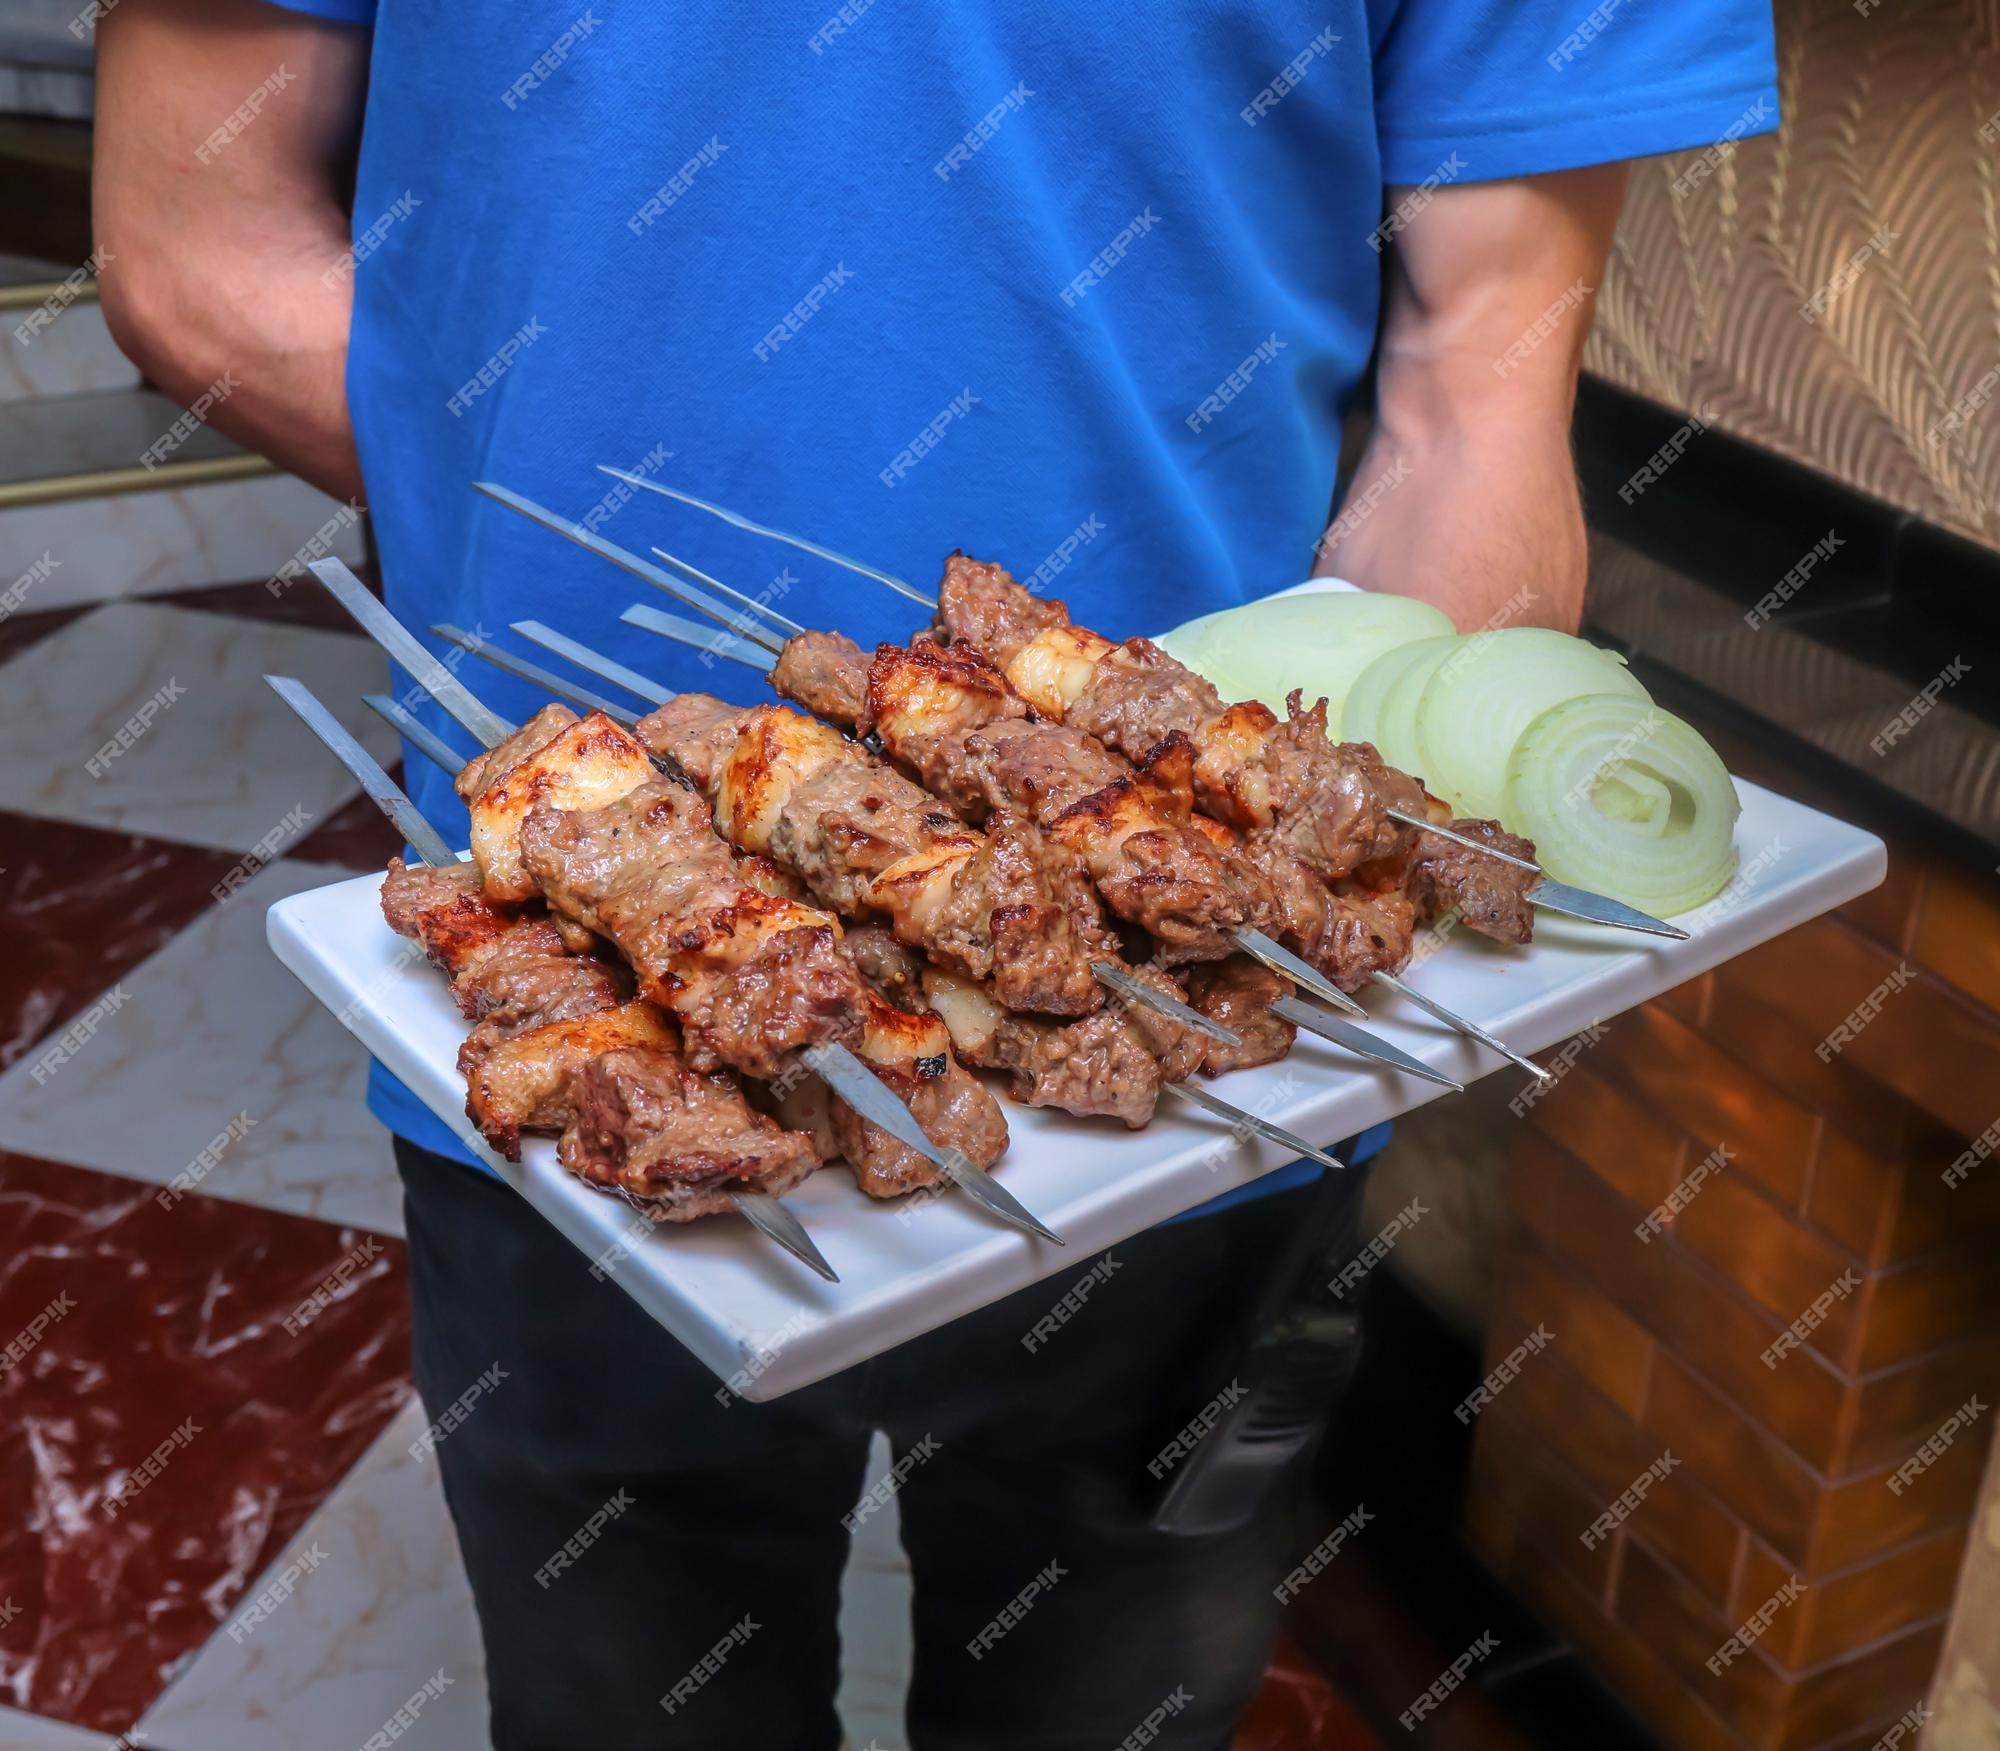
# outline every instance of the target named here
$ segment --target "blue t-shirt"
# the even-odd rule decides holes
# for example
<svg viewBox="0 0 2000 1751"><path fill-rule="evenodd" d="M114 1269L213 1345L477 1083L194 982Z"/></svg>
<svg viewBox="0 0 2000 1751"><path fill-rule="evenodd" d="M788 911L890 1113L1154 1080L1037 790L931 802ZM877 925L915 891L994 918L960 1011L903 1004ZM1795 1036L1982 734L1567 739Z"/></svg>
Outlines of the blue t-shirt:
<svg viewBox="0 0 2000 1751"><path fill-rule="evenodd" d="M594 473L597 462L635 469L930 584L953 547L1004 562L1114 637L1152 631L1298 582L1330 512L1340 419L1369 358L1377 324L1384 184L1490 180L1684 148L1770 127L1777 105L1766 0L1169 0L1151 7L862 0L547 7L476 0L290 0L295 9L375 29L353 226L358 254L348 391L389 606L415 630L446 619L491 633L532 614L680 688L766 698L758 676L621 626L617 613L649 589L469 491L490 478L578 518L637 552L656 542L810 626L838 626L864 643L908 637L921 611L884 590ZM378 1069L371 1105L400 1134L459 1155L447 1130ZM448 834L465 827L448 779L412 754L405 782ZM539 703L532 689L473 662L463 676L497 711L521 719ZM418 712L471 750L427 700Z"/></svg>

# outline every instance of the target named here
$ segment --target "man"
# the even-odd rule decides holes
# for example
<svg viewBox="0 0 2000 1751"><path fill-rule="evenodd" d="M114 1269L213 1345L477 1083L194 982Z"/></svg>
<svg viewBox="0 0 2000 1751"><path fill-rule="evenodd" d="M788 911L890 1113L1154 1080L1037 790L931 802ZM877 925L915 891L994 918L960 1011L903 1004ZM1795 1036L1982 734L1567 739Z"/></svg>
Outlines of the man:
<svg viewBox="0 0 2000 1751"><path fill-rule="evenodd" d="M215 423L372 515L389 606L415 628L446 618L494 632L529 611L682 686L742 692L748 681L617 627L629 583L468 491L482 477L604 523L628 547L661 543L794 616L872 641L912 630L910 604L645 495L628 501L592 464L633 468L924 580L954 546L1005 562L1119 637L1283 588L1311 570L1433 600L1469 629L1498 615L1572 628L1584 588L1584 532L1567 443L1576 368L1631 157L1712 142L1775 94L1770 26L1757 1L1189 0L1141 9L910 0L541 8L465 0L120 0L101 24L96 214L113 332L159 384L189 402L229 378ZM372 1102L397 1133L408 1198L419 1388L436 1411L499 1358L509 1376L439 1451L484 1629L500 1751L604 1745L826 1751L836 1743L834 1597L871 1427L886 1427L905 1463L898 1504L918 1590L910 1738L917 1751L1223 1746L1262 1669L1277 1612L1271 1590L1300 1553L1274 1515L1193 1539L1151 1533L1148 1465L1216 1384L1191 1358L1239 1327L1312 1190L1291 1169L1223 1207L1131 1241L1077 1318L1032 1352L1020 1342L1069 1275L771 1406L716 1405L711 1381L506 1190L462 1165L439 1122L381 1077ZM1377 354L1374 434L1330 528L1339 426ZM542 1565L616 1491L632 1505L563 1573ZM445 777L411 762L411 789L440 825L460 818ZM534 696L482 670L478 690L517 717Z"/></svg>

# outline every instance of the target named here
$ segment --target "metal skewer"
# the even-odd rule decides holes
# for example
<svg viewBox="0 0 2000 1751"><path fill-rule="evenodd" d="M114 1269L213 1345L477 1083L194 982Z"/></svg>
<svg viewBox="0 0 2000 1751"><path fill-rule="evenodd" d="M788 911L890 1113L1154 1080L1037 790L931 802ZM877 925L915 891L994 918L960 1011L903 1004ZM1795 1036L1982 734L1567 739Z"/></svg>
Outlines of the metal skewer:
<svg viewBox="0 0 2000 1751"><path fill-rule="evenodd" d="M426 864L436 867L454 867L459 860L446 841L416 809L415 804L302 683L286 677L266 675L267 682L349 772ZM736 1208L760 1231L831 1283L840 1279L793 1212L768 1192L731 1190L727 1193ZM385 699L383 703L399 713L402 709Z"/></svg>
<svg viewBox="0 0 2000 1751"><path fill-rule="evenodd" d="M468 757L460 755L397 702L385 695L365 694L362 701L423 755L447 774L454 774L463 769Z"/></svg>
<svg viewBox="0 0 2000 1751"><path fill-rule="evenodd" d="M1232 1126L1259 1134L1288 1148L1298 1149L1309 1158L1333 1169L1345 1170L1348 1164L1327 1151L1305 1144L1292 1133L1255 1114L1237 1108L1192 1083L1178 1082L1161 1085L1168 1091L1188 1102L1230 1120Z"/></svg>
<svg viewBox="0 0 2000 1751"><path fill-rule="evenodd" d="M702 510L748 532L787 544L879 582L924 606L936 608L937 600L899 578L812 541L760 524L718 505L606 465L599 465L600 471Z"/></svg>
<svg viewBox="0 0 2000 1751"><path fill-rule="evenodd" d="M1274 1000L1270 1011L1301 1029L1341 1048L1460 1093L1464 1085L1366 1030L1288 995Z"/></svg>
<svg viewBox="0 0 2000 1751"><path fill-rule="evenodd" d="M701 498L603 464L599 471L703 511L741 529L791 546L881 584L933 610L939 599L900 578L813 541L762 524ZM1545 877L1526 897L1535 905L1554 912L1605 925L1685 941L1689 932L1608 897ZM1385 814L1405 825L1434 832L1472 850L1538 873L1541 866L1397 808L1386 807Z"/></svg>
<svg viewBox="0 0 2000 1751"><path fill-rule="evenodd" d="M1377 969L1370 975L1375 982L1399 994L1458 1031L1497 1052L1545 1084L1552 1084L1556 1079L1554 1074L1489 1032L1416 989L1397 976Z"/></svg>
<svg viewBox="0 0 2000 1751"><path fill-rule="evenodd" d="M910 1112L846 1046L828 1040L814 1047L808 1064L847 1105L932 1163L991 1212L1017 1226L1062 1244L1061 1240L973 1162L932 1142ZM484 747L492 748L515 729L481 704L394 618L347 567L334 559L312 562L313 573L397 662L429 689L435 676L448 683L432 695Z"/></svg>

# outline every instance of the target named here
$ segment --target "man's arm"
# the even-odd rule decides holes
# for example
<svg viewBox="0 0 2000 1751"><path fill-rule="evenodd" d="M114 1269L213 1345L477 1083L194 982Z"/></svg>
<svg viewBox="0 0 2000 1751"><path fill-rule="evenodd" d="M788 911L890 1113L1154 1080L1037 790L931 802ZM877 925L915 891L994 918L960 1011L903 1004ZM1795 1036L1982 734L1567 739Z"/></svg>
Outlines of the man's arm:
<svg viewBox="0 0 2000 1751"><path fill-rule="evenodd" d="M343 168L356 140L365 88L369 35L246 0L123 0L99 22L93 182L95 239L106 258L99 289L106 317L118 346L162 389L186 406L226 377L235 384L209 415L210 424L344 500L359 498L362 486L343 386L351 303L351 275L334 272L349 247L349 216L338 198ZM216 135L267 82L276 86L232 137Z"/></svg>
<svg viewBox="0 0 2000 1751"><path fill-rule="evenodd" d="M1339 575L1367 589L1419 597L1443 609L1463 631L1499 622L1574 630L1581 616L1586 564L1584 524L1570 449L1570 426L1579 361L1625 187L1625 166L1609 165L1516 180L1442 188L1400 231L1389 261L1379 362L1377 421L1342 508L1321 544L1317 575ZM1391 209L1407 190L1389 190Z"/></svg>

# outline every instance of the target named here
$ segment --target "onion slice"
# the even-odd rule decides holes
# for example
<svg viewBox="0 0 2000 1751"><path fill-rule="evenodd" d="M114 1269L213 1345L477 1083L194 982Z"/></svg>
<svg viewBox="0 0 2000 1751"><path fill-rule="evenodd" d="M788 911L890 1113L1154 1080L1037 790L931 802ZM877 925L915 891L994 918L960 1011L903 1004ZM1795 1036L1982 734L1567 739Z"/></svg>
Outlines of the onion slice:
<svg viewBox="0 0 2000 1751"><path fill-rule="evenodd" d="M1328 722L1338 727L1344 703L1356 677L1380 652L1422 638L1451 633L1451 621L1441 610L1412 598L1359 591L1323 590L1272 597L1188 621L1157 641L1166 651L1215 684L1229 700L1257 699L1282 715L1288 691L1301 688L1307 706L1321 696L1328 700Z"/></svg>
<svg viewBox="0 0 2000 1751"><path fill-rule="evenodd" d="M1417 640L1386 650L1372 660L1356 678L1346 697L1338 727L1341 740L1373 743L1380 749L1379 735L1385 704L1393 687L1411 665L1430 654L1449 650L1458 640L1452 635Z"/></svg>
<svg viewBox="0 0 2000 1751"><path fill-rule="evenodd" d="M1416 711L1416 740L1405 768L1423 774L1430 788L1467 817L1504 818L1509 756L1529 723L1563 700L1590 694L1627 694L1644 704L1649 696L1618 656L1570 635L1544 628L1510 628L1467 635L1450 659L1434 667Z"/></svg>
<svg viewBox="0 0 2000 1751"><path fill-rule="evenodd" d="M1722 759L1690 725L1646 700L1626 693L1600 693L1570 699L1546 709L1529 724L1512 747L1502 815L1509 827L1532 838L1540 864L1552 878L1604 893L1663 918L1692 908L1714 896L1735 871L1734 827L1741 805Z"/></svg>

